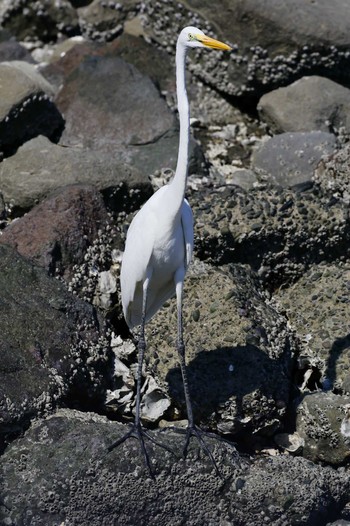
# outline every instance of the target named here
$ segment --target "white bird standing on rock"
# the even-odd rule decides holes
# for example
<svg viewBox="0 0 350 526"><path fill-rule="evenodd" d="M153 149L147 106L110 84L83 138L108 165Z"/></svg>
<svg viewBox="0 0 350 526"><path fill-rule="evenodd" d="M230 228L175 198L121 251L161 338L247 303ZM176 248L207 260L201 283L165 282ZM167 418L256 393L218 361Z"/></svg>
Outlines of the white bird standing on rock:
<svg viewBox="0 0 350 526"><path fill-rule="evenodd" d="M183 287L186 270L191 260L193 249L193 218L191 208L185 197L188 163L188 155L190 131L190 114L185 82L185 69L186 53L188 48L210 48L220 50L231 50L230 46L206 36L203 32L195 27L185 27L178 36L176 51L176 75L178 108L180 123L180 138L176 171L172 181L158 190L144 205L134 218L128 230L121 271L121 286L123 310L126 322L130 328L141 325L141 331L138 346L137 392L135 422L129 431L108 448L110 451L132 436L139 439L147 465L151 473L149 459L144 442L144 437L169 450L166 446L160 444L142 427L140 417L140 402L142 367L146 347L145 334L145 324L171 296L176 292L178 321L177 349L179 356L184 388L188 420L184 453L186 455L191 436L196 436L199 442L208 454L217 470L215 462L202 437L203 432L194 424L193 414L188 385L185 361L185 348L183 338L182 307Z"/></svg>

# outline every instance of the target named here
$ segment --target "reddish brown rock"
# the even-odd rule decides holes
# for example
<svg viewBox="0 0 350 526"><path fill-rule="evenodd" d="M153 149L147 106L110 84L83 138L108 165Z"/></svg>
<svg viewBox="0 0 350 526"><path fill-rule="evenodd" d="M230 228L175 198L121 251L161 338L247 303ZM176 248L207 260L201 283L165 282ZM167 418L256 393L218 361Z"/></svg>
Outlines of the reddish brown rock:
<svg viewBox="0 0 350 526"><path fill-rule="evenodd" d="M30 259L47 270L51 274L62 274L66 277L69 277L73 265L82 263L87 247L98 237L98 230L105 227L108 223L108 215L104 205L102 197L93 186L83 185L72 185L54 193L24 216L10 224L3 232L0 242L14 246L20 254Z"/></svg>

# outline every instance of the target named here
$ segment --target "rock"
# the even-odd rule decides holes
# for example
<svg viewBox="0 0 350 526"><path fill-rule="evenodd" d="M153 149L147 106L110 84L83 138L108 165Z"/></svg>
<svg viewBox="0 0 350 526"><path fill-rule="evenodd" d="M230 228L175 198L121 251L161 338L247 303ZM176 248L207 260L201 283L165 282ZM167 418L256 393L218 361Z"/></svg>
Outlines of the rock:
<svg viewBox="0 0 350 526"><path fill-rule="evenodd" d="M26 141L40 134L46 135L53 140L58 139L63 128L63 118L50 98L53 94L53 88L35 69L33 65L19 61L0 63L0 152L7 156L14 153L17 148Z"/></svg>
<svg viewBox="0 0 350 526"><path fill-rule="evenodd" d="M65 114L66 126L60 142L64 145L75 146L111 153L118 158L120 163L130 164L145 175L163 167L174 168L176 164L178 144L178 133L176 129L174 116L149 78L144 76L131 65L116 57L94 57L86 57L67 79L56 100L59 109ZM113 94L111 97L111 86L113 86Z"/></svg>
<svg viewBox="0 0 350 526"><path fill-rule="evenodd" d="M66 127L61 139L62 144L71 145L81 144L85 147L102 151L110 151L121 145L135 146L150 143L155 141L168 132L173 125L173 117L150 80L139 73L133 66L118 58L107 58L94 56L85 58L68 78L56 101L57 105L66 117ZM113 96L111 96L111 87L113 87ZM153 115L158 115L156 120Z"/></svg>
<svg viewBox="0 0 350 526"><path fill-rule="evenodd" d="M266 141L261 143L260 147L253 151L252 160L252 166L255 170L263 173L267 179L283 187L291 187L306 183L311 183L314 170L322 158L331 154L335 151L336 145L336 140L334 135L326 132L315 131L306 133L302 132L288 133L284 133L277 135Z"/></svg>
<svg viewBox="0 0 350 526"><path fill-rule="evenodd" d="M274 440L277 445L285 451L292 453L299 453L305 444L305 440L296 432L294 433L279 433L274 436Z"/></svg>
<svg viewBox="0 0 350 526"><path fill-rule="evenodd" d="M73 297L60 282L48 277L44 270L31 264L6 245L0 245L0 287L1 293L0 312L0 350L1 360L0 383L0 435L9 435L22 430L34 415L51 410L64 399L66 403L85 403L97 407L103 400L108 380L110 355L101 325L101 321L91 306Z"/></svg>
<svg viewBox="0 0 350 526"><path fill-rule="evenodd" d="M36 264L45 268L47 272L53 275L63 275L67 280L72 273L73 266L83 263L86 250L98 236L99 230L104 230L109 222L108 214L104 206L102 197L96 189L91 186L76 185L66 187L56 192L34 208L27 214L9 224L0 237L0 242L12 245L22 255L30 259Z"/></svg>
<svg viewBox="0 0 350 526"><path fill-rule="evenodd" d="M227 434L248 433L258 433L269 436L280 427L289 397L289 389L285 374L293 366L294 342L283 317L278 314L259 291L254 276L245 267L233 266L219 271L209 266L195 266L186 279L184 309L184 325L190 390L192 394L195 418L211 428ZM169 393L174 405L185 417L183 388L176 347L177 325L176 301L172 300L149 322L148 350L147 357L149 370L163 389Z"/></svg>
<svg viewBox="0 0 350 526"><path fill-rule="evenodd" d="M187 460L180 458L185 437L169 429L161 433L150 431L151 436L171 447L174 455L147 441L146 446L151 457L155 478L151 479L145 468L138 441L130 440L108 454L106 448L125 432L126 427L89 413L61 410L56 414L31 426L25 435L10 446L2 457L1 470L3 485L0 518L4 524L35 523L41 522L48 526L64 523L97 526L103 524L121 524L125 525L146 524L150 526L187 523L196 526L207 524L259 524L263 522L275 526L286 524L317 525L325 523L341 511L348 498L349 478L345 472L318 466L304 459L285 456L270 458L261 457L255 463L244 457L239 459L232 446L209 437L205 440L213 452L224 479L216 475L208 457L199 451L198 445L192 438Z"/></svg>
<svg viewBox="0 0 350 526"><path fill-rule="evenodd" d="M232 170L230 177L228 180L228 184L233 184L238 186L248 191L249 190L254 187L254 184L257 183L257 175L251 170L242 168L242 169Z"/></svg>
<svg viewBox="0 0 350 526"><path fill-rule="evenodd" d="M6 202L10 202L15 210L28 210L57 189L74 184L85 184L92 185L102 192L110 207L116 210L130 210L130 206L133 201L137 207L152 194L152 187L147 177L128 164L122 164L121 160L117 155L89 150L77 147L65 147L54 144L44 137L38 137L24 144L15 155L4 160L0 165L0 187Z"/></svg>
<svg viewBox="0 0 350 526"><path fill-rule="evenodd" d="M304 440L303 456L315 462L321 461L335 466L344 464L350 458L350 397L337 395L329 392L316 392L305 396L297 409L297 418L296 425L297 431Z"/></svg>
<svg viewBox="0 0 350 526"><path fill-rule="evenodd" d="M6 214L6 209L5 202L1 193L0 194L0 228L2 228L5 226Z"/></svg>
<svg viewBox="0 0 350 526"><path fill-rule="evenodd" d="M341 519L331 523L326 524L328 525L326 526L350 526L350 522L345 520L344 520Z"/></svg>
<svg viewBox="0 0 350 526"><path fill-rule="evenodd" d="M350 265L346 263L336 262L332 263L324 263L311 267L292 287L280 290L276 296L280 304L288 313L288 318L298 337L303 343L303 353L305 360L300 366L304 376L308 370L313 371L312 377L307 383L310 389L320 386L327 390L333 389L338 392L350 394L350 342L348 322L350 315L349 291L350 287Z"/></svg>
<svg viewBox="0 0 350 526"><path fill-rule="evenodd" d="M0 62L13 61L25 61L31 63L35 62L32 57L28 50L22 45L18 42L12 38L11 39L0 42Z"/></svg>
<svg viewBox="0 0 350 526"><path fill-rule="evenodd" d="M77 68L84 58L95 56L109 58L121 58L126 62L133 65L144 75L150 77L153 82L162 92L167 91L171 91L173 97L176 93L176 89L174 65L169 59L169 55L164 50L155 47L143 38L124 33L107 44L103 44L86 40L81 37L73 37L55 46L50 59L50 63L41 68L41 72L50 82L58 87L65 82L66 78Z"/></svg>
<svg viewBox="0 0 350 526"><path fill-rule="evenodd" d="M173 50L176 36L181 28L189 24L197 26L229 43L237 44L238 50L220 59L216 53L207 54L202 52L200 61L197 54L189 58L193 72L206 82L231 95L246 96L261 96L264 92L289 83L299 77L312 74L328 76L345 83L350 81L347 66L350 46L349 31L348 7L345 0L336 0L331 13L328 0L321 0L314 4L305 5L304 0L294 0L288 4L282 0L268 0L262 3L258 0L249 0L245 2L225 0L220 4L220 9L210 1L191 0L184 2L159 2L156 6L149 0L144 3L145 30L166 48Z"/></svg>
<svg viewBox="0 0 350 526"><path fill-rule="evenodd" d="M113 39L122 32L124 23L127 17L131 18L139 11L139 2L136 0L125 0L122 2L104 2L100 0L94 0L86 6L78 8L79 22L83 35L88 38L94 40L108 41Z"/></svg>
<svg viewBox="0 0 350 526"><path fill-rule="evenodd" d="M265 121L273 133L292 132L307 132L318 130L325 132L332 132L343 127L345 133L350 133L350 90L326 78L317 76L309 76L301 79L286 87L280 88L264 95L259 102L258 109L261 119Z"/></svg>
<svg viewBox="0 0 350 526"><path fill-rule="evenodd" d="M332 198L339 199L348 206L350 202L350 171L349 167L350 153L350 144L345 144L342 148L329 158L322 161L317 167L314 174L314 180L320 187L324 193Z"/></svg>
<svg viewBox="0 0 350 526"><path fill-rule="evenodd" d="M40 0L36 2L29 0L2 0L0 8L0 19L2 27L7 29L21 41L26 40L32 41L39 40L43 42L49 42L57 39L60 33L70 36L77 33L78 29L78 20L76 11L68 0L62 0L55 2Z"/></svg>
<svg viewBox="0 0 350 526"><path fill-rule="evenodd" d="M336 200L320 194L318 188L282 189L275 186L262 185L251 189L247 192L238 187L205 188L192 192L188 191L188 198L194 212L195 244L195 252L200 259L220 265L231 262L240 263L249 263L269 289L292 283L303 274L307 268L326 259L331 261L349 254L350 229L348 209Z"/></svg>

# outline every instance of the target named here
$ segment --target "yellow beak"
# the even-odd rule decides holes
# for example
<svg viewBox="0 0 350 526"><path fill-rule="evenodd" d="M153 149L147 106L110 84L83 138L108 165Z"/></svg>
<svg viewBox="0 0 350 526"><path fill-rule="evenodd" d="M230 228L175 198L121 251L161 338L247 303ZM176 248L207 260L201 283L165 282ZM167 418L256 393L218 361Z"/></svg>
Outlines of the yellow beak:
<svg viewBox="0 0 350 526"><path fill-rule="evenodd" d="M205 35L197 34L194 36L198 39L197 40L204 44L206 46L210 48L221 50L225 50L229 51L233 48L228 45L222 42L209 37Z"/></svg>

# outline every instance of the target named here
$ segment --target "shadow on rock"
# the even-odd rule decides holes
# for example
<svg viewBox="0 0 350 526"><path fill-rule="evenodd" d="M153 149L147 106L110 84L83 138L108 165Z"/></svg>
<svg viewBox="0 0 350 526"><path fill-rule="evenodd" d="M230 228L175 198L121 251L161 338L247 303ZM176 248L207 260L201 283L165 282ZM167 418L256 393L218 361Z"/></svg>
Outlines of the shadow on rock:
<svg viewBox="0 0 350 526"><path fill-rule="evenodd" d="M278 406L287 402L289 394L289 382L280 360L273 360L255 345L248 344L235 347L223 347L207 352L200 352L188 365L188 371L189 385L196 419L210 423L221 420L219 427L224 431L237 432L251 421L256 426L260 419L262 426L278 415ZM170 370L166 378L171 396L178 404L185 408L184 392L180 368L176 367ZM254 400L266 400L266 404L262 406L262 411L254 415ZM231 430L225 428L225 421L230 422Z"/></svg>
<svg viewBox="0 0 350 526"><path fill-rule="evenodd" d="M343 337L336 338L331 347L329 352L329 356L327 360L325 375L326 379L324 383L324 389L328 391L333 390L336 386L336 367L338 359L342 355L344 351L350 351L350 333ZM350 375L347 381L343 382L344 389L348 391L350 388Z"/></svg>

